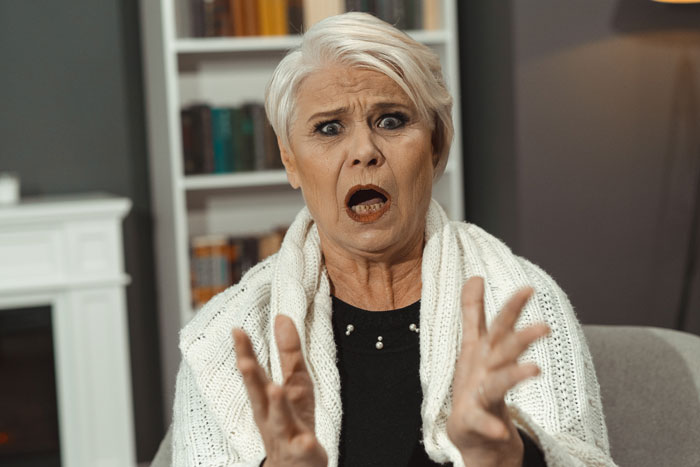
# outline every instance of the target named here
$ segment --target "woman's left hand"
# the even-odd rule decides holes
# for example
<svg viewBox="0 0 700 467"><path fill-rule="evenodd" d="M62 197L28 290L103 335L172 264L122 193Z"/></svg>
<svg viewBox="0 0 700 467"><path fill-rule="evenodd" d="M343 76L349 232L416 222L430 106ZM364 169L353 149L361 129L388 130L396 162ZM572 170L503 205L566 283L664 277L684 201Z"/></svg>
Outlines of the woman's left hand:
<svg viewBox="0 0 700 467"><path fill-rule="evenodd" d="M460 452L466 465L485 466L521 466L523 457L523 443L515 426L510 417L504 398L507 391L524 380L539 374L540 368L534 363L517 364L517 359L535 340L549 333L549 327L543 322L515 332L514 325L533 291L530 287L519 290L506 304L487 332L484 308L484 283L481 277L472 277L463 285L461 301L463 322L463 336L461 349L454 376L452 412L447 421L447 435Z"/></svg>

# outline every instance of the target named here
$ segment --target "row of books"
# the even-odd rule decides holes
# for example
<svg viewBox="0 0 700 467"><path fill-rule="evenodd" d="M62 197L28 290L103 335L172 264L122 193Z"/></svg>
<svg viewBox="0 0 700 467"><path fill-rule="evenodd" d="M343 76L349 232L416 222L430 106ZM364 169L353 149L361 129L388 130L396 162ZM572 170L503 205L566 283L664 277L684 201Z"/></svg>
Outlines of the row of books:
<svg viewBox="0 0 700 467"><path fill-rule="evenodd" d="M283 168L275 134L267 119L263 105L259 103L249 103L236 107L215 107L205 104L197 104L181 109L181 117L184 171L186 175L237 172L257 170L271 170Z"/></svg>
<svg viewBox="0 0 700 467"><path fill-rule="evenodd" d="M360 11L370 13L402 29L439 29L441 25L441 14L442 0L191 0L191 24L193 37L249 36L260 36L298 34L323 18L349 11Z"/></svg>
<svg viewBox="0 0 700 467"><path fill-rule="evenodd" d="M192 305L194 309L198 309L213 297L230 286L239 282L243 274L254 265L279 250L287 228L280 228L267 233L255 236L239 237L224 235L205 235L195 236L190 239L190 273L192 296Z"/></svg>

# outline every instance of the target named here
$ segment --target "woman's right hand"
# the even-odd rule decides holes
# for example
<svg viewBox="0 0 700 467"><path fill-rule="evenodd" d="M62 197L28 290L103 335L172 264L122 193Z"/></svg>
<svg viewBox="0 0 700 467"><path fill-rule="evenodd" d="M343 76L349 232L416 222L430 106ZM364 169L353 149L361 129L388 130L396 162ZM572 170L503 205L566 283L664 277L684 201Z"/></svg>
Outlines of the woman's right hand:
<svg viewBox="0 0 700 467"><path fill-rule="evenodd" d="M281 386L269 380L257 360L250 340L243 330L233 329L238 370L242 373L253 411L254 418L262 437L267 455L264 466L268 467L285 466L296 467L306 467L327 466L327 454L315 436L314 425L314 394L313 385L306 368L297 331L290 317L279 315L275 321L275 336L280 354L281 366L284 380Z"/></svg>

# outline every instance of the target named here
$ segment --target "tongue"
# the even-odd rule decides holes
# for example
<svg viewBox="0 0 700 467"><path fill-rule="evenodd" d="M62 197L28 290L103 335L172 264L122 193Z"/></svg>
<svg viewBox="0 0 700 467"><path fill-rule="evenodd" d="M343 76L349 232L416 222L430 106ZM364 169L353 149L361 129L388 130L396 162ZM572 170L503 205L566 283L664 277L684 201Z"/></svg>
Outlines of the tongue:
<svg viewBox="0 0 700 467"><path fill-rule="evenodd" d="M371 205L381 203L383 202L383 199L379 197L375 197L358 203L358 205Z"/></svg>

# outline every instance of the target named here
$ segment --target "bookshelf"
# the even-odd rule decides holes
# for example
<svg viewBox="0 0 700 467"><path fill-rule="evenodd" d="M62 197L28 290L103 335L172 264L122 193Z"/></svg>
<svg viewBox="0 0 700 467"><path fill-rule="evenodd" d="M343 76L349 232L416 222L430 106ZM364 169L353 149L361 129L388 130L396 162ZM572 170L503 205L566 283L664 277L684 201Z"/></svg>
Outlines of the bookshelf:
<svg viewBox="0 0 700 467"><path fill-rule="evenodd" d="M248 102L262 102L266 85L276 65L289 49L299 44L302 39L298 35L227 37L192 37L191 0L146 0L141 3L143 61L149 142L152 200L156 249L162 370L165 391L164 410L169 423L176 371L179 364L178 331L194 314L191 303L189 241L192 236L223 233L235 235L262 232L290 223L304 204L300 193L288 186L285 173L280 170L188 175L184 173L180 110L194 103L206 102L219 106L238 106ZM440 56L446 81L454 99L454 123L457 130L445 174L435 186L433 196L439 200L453 219L463 219L463 191L461 146L457 17L457 0L431 0L438 8L441 27L437 29L407 31L412 37L434 49Z"/></svg>

